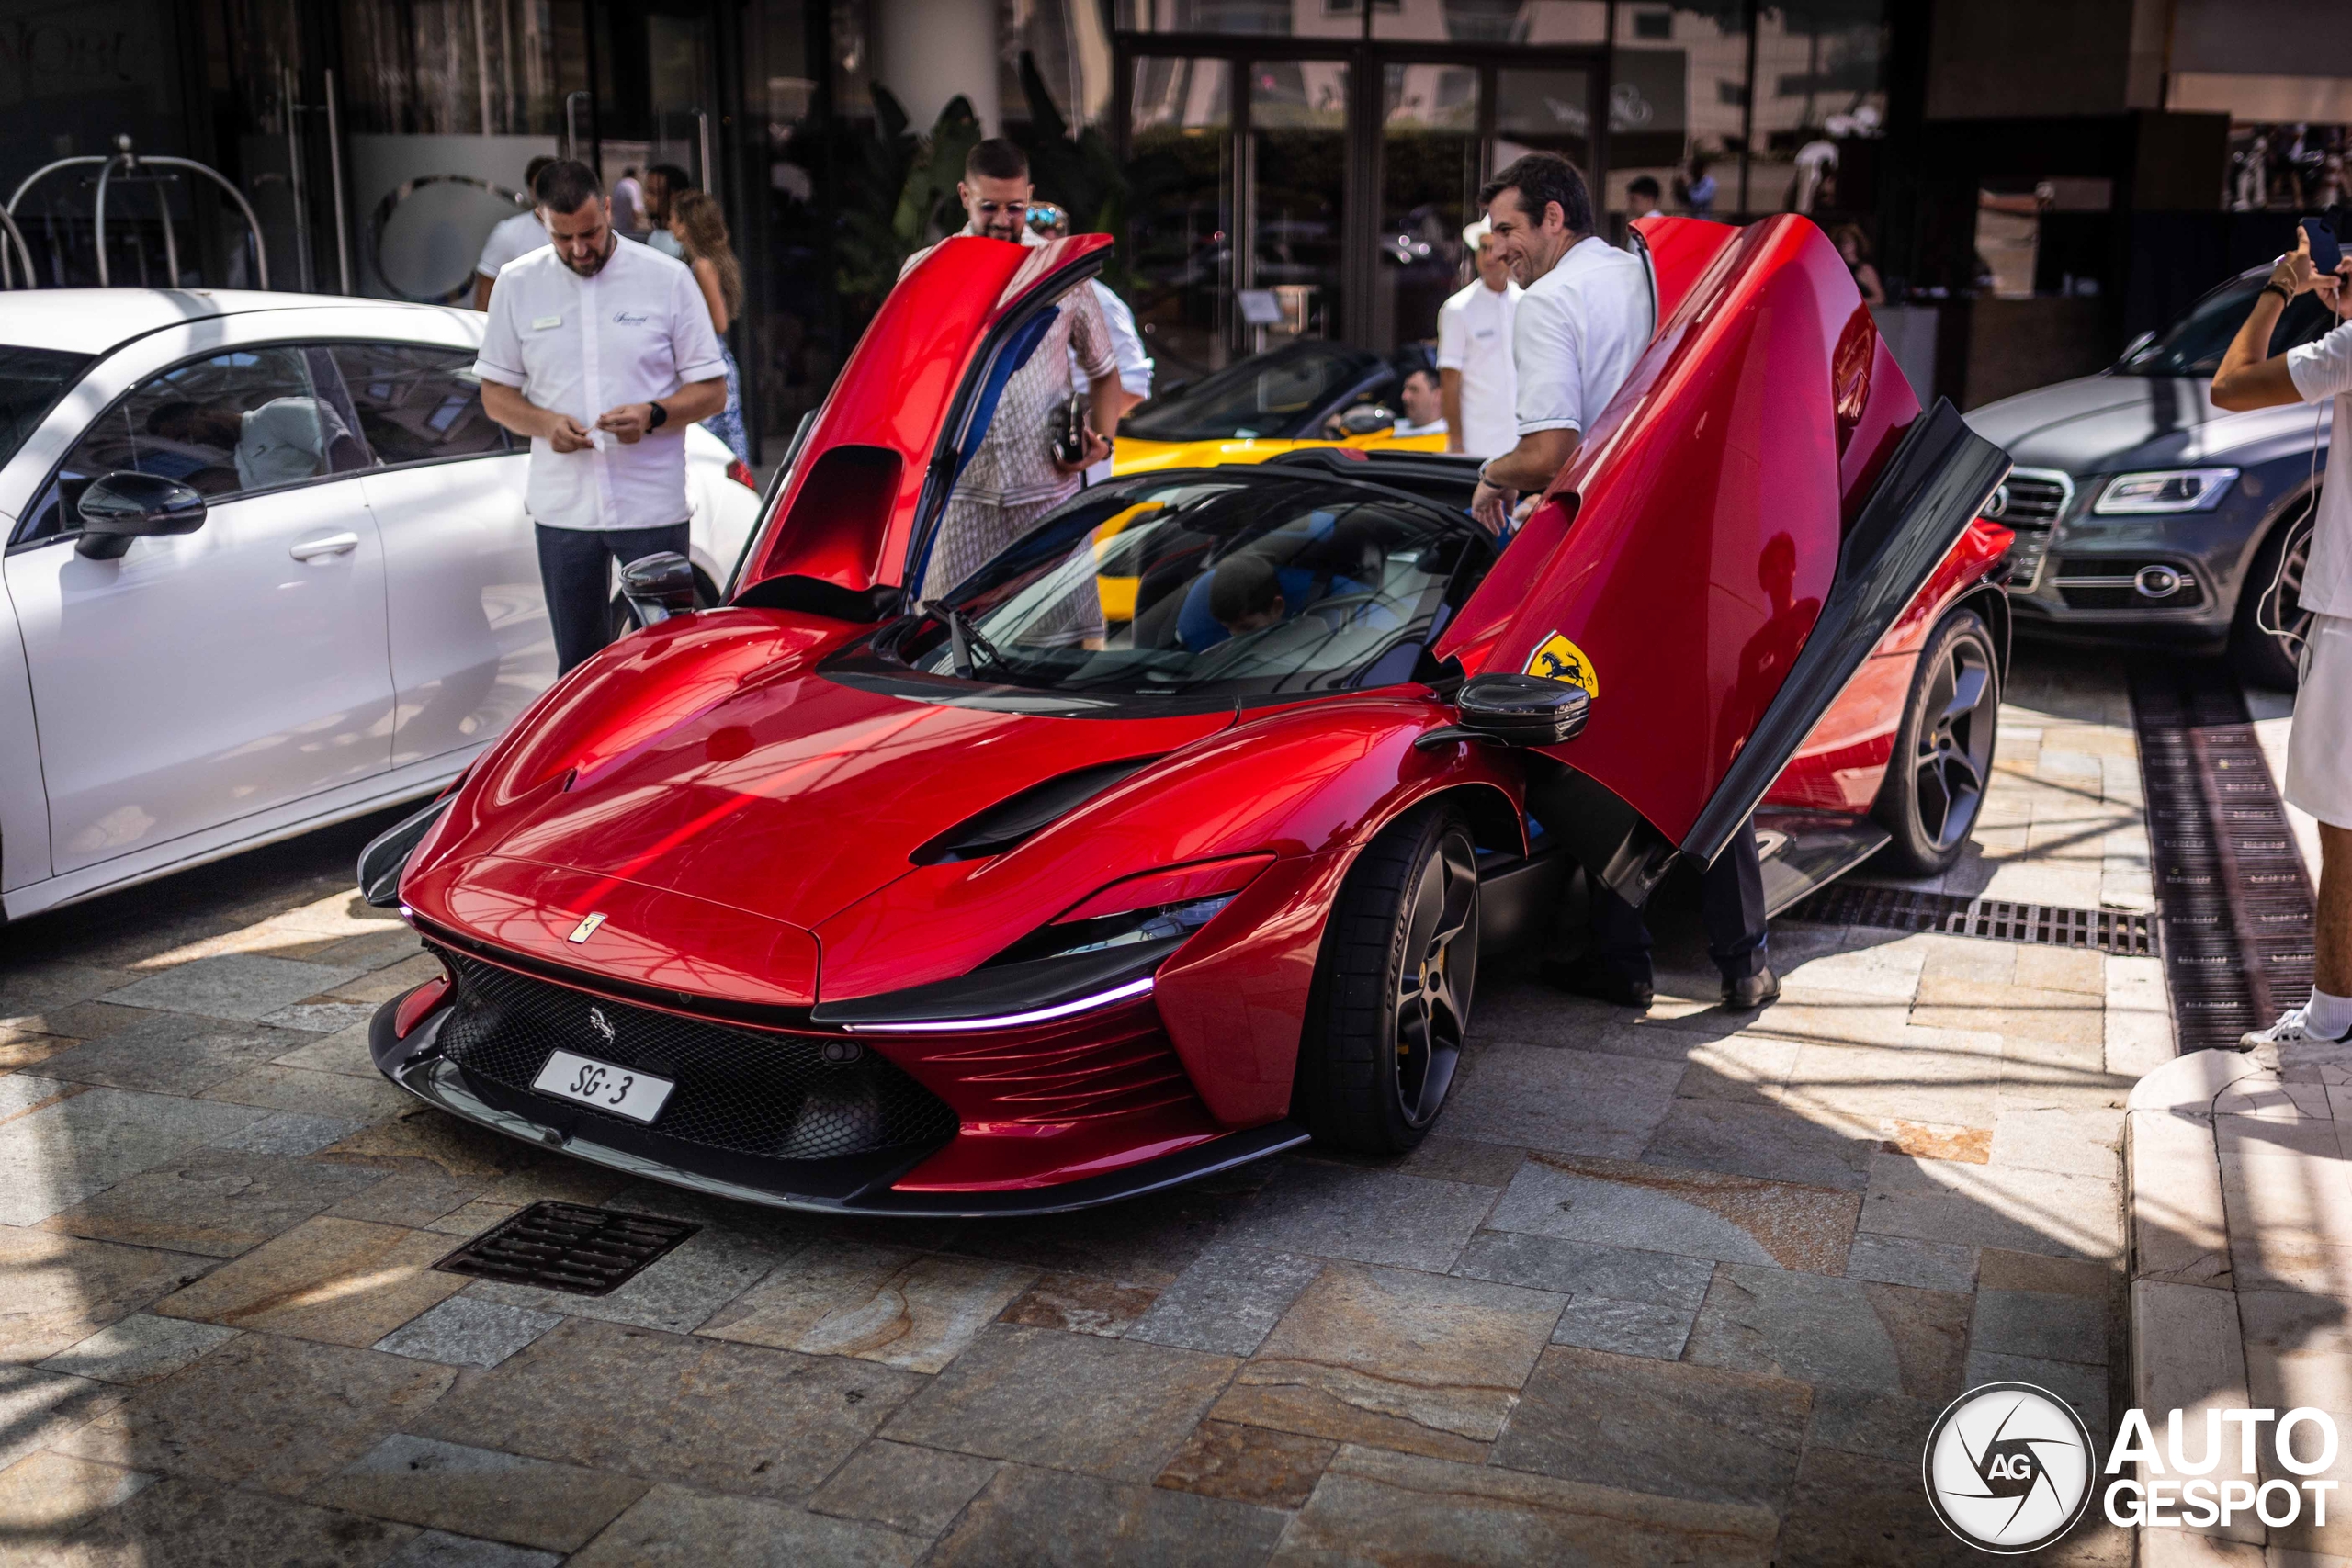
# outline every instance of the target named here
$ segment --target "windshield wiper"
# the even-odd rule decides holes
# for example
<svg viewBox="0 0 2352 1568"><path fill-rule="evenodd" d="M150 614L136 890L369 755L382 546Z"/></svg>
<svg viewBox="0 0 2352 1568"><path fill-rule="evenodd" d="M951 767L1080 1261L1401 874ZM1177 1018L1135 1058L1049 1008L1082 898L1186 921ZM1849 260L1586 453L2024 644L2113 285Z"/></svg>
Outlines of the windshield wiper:
<svg viewBox="0 0 2352 1568"><path fill-rule="evenodd" d="M976 652L1000 671L1008 667L1008 662L1001 652L970 621L961 609L934 600L925 609L944 622L949 631L952 669L959 679L977 680Z"/></svg>

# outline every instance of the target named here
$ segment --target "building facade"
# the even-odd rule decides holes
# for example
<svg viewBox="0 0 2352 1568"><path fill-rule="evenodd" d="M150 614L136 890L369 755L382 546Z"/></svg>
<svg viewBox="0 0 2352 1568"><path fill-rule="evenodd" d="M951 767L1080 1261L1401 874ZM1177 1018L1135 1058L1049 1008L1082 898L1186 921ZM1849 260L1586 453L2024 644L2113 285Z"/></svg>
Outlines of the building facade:
<svg viewBox="0 0 2352 1568"><path fill-rule="evenodd" d="M1030 145L1041 196L1122 242L1111 276L1133 300L1167 383L1295 335L1333 337L1386 353L1431 336L1437 305L1464 275L1461 234L1481 180L1525 149L1558 150L1582 166L1620 229L1635 179L1655 180L1668 209L1730 220L1786 209L1855 227L1895 294L1943 312L1936 382L1967 400L1972 329L1941 302L1977 297L2066 299L2088 352L2112 352L2131 321L2135 223L2153 211L2224 221L2246 198L2248 153L2342 148L2324 124L2293 141L2261 124L2350 98L2352 38L2254 48L2221 0L0 0L0 180L45 283L95 282L100 261L94 186L117 141L216 167L252 204L258 246L230 203L180 171L110 170L105 268L114 282L259 283L415 299L465 300L481 236L517 202L526 161L538 152L585 157L610 179L665 164L721 197L745 266L752 304L733 331L756 428L775 437L817 403L902 257L953 221L953 180L971 139L1001 131Z"/></svg>

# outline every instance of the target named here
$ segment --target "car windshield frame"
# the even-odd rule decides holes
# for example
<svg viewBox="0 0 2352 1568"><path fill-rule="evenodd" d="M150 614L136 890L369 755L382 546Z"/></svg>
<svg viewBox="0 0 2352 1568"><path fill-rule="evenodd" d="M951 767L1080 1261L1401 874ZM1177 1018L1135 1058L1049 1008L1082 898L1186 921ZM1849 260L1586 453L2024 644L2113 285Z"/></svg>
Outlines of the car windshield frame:
<svg viewBox="0 0 2352 1568"><path fill-rule="evenodd" d="M2245 320L2268 275L2267 269L2240 276L2210 291L2143 345L2126 355L2113 368L2114 374L2150 378L2209 378L2218 371L2223 355ZM2333 312L2314 293L2299 297L2286 307L2273 333L2267 354L2274 356L2321 336L2338 323Z"/></svg>
<svg viewBox="0 0 2352 1568"><path fill-rule="evenodd" d="M1164 471L1094 487L1044 519L941 599L917 604L822 662L820 672L841 682L951 705L1079 716L1135 716L1288 705L1444 679L1428 650L1501 553L1500 545L1468 516L1425 497L1353 477L1227 466ZM1423 574L1393 604L1382 588L1317 592L1257 635L1267 640L1247 648L1250 634L1231 631L1201 648L1022 644L1011 654L989 639L986 618L1001 611L1068 597L1071 589L1039 589L1057 565L1091 549L1096 581L1117 575L1096 531L1139 506L1198 508L1247 491L1255 515L1283 508L1284 525L1228 533L1219 562L1269 540L1341 541L1345 528L1359 531L1351 547L1388 549L1382 530L1425 529L1418 546L1397 539L1380 558L1387 570ZM1164 632L1175 637L1205 573L1195 567L1169 593ZM1070 669L1073 660L1099 663L1104 652L1138 656L1102 670ZM1279 658L1285 648L1312 651L1280 670L1250 660ZM1442 552L1426 565L1396 559L1415 550ZM1356 654L1322 663L1311 655L1336 648ZM1202 672L1179 672L1182 658L1208 664ZM1327 631L1294 632L1321 615ZM1131 628L1151 612L1148 607L1120 626ZM1132 526L1106 537L1144 536ZM1030 608L1039 625L1052 613Z"/></svg>
<svg viewBox="0 0 2352 1568"><path fill-rule="evenodd" d="M0 387L9 390L0 397L0 467L11 461L96 361L96 355L0 344ZM26 396L16 396L17 387L23 387Z"/></svg>
<svg viewBox="0 0 2352 1568"><path fill-rule="evenodd" d="M1300 340L1261 355L1254 355L1142 406L1122 421L1121 434L1133 439L1168 443L1242 439L1296 439L1316 433L1325 411L1378 372L1393 376L1393 368L1375 353L1325 340ZM1255 409L1261 378L1320 357L1337 363L1346 373L1328 379L1296 411Z"/></svg>

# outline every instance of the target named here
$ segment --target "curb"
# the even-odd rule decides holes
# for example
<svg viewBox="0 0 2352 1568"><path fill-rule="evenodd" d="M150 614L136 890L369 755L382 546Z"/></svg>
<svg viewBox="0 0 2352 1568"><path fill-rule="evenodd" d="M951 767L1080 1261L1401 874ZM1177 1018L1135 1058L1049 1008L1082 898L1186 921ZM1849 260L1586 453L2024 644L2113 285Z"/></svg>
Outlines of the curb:
<svg viewBox="0 0 2352 1568"><path fill-rule="evenodd" d="M2241 1079L2277 1075L2252 1054L2204 1049L2177 1057L2141 1077L2127 1099L2123 1153L2130 1325L2130 1374L2133 1404L2143 1412L2246 1407L2249 1398L2213 1117L2215 1100ZM2267 1532L2256 1518L2200 1533L2179 1528L2141 1528L2138 1560L2146 1568L2261 1562Z"/></svg>

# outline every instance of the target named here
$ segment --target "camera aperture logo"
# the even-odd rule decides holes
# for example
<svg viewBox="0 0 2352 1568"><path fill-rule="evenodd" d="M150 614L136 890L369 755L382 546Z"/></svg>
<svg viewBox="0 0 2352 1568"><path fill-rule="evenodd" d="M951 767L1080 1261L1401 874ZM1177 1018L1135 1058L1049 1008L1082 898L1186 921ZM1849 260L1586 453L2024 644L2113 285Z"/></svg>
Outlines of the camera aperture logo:
<svg viewBox="0 0 2352 1568"><path fill-rule="evenodd" d="M2070 1406L2045 1390L2022 1382L1999 1382L1973 1389L1945 1409L1929 1434L1923 1457L1923 1475L1929 1501L1939 1521L1962 1541L1990 1553L2018 1554L2034 1551L2062 1537L2084 1514L2091 1499L2097 1465L2088 1429Z"/></svg>

